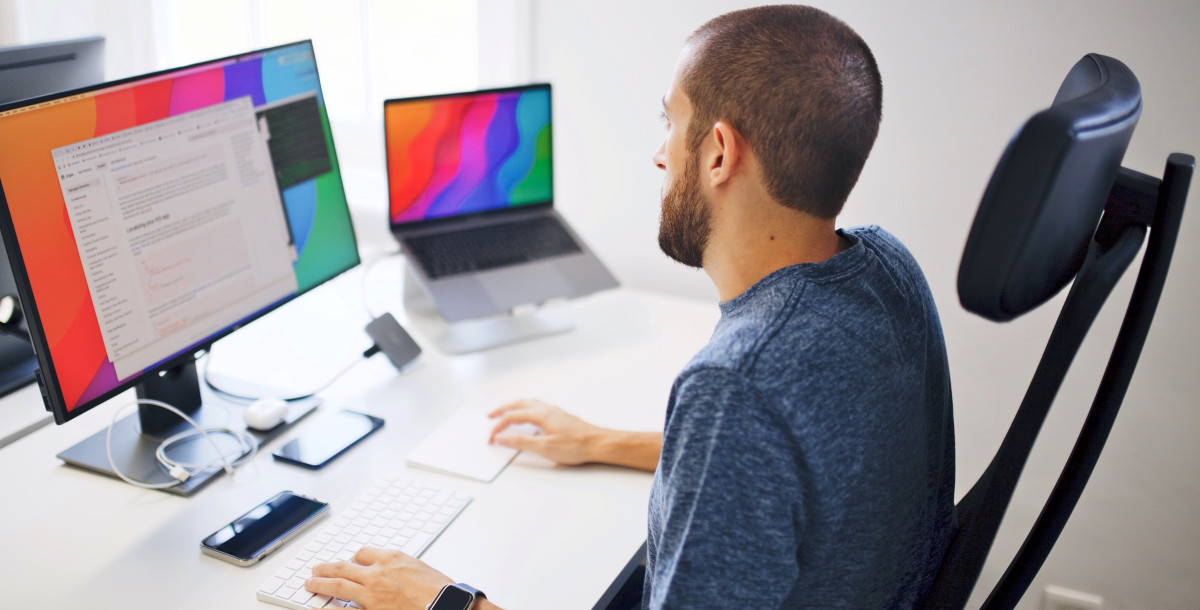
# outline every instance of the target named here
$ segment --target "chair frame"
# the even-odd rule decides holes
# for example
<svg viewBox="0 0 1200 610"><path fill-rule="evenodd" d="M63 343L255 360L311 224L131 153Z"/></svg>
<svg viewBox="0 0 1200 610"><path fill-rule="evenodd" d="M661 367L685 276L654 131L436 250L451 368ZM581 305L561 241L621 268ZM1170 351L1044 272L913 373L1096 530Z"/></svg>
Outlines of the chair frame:
<svg viewBox="0 0 1200 610"><path fill-rule="evenodd" d="M1118 280L1133 261L1149 231L1149 239L1130 301L1104 374L1084 424L1054 488L1022 546L986 600L983 608L1013 608L1026 592L1060 534L1093 471L1131 381L1161 295L1180 228L1184 206L1196 161L1191 155L1176 153L1169 155L1162 179L1120 167L1098 226L1029 387L999 450L981 477L957 505L958 528L923 607L963 608L977 581L1030 450L1080 345Z"/></svg>

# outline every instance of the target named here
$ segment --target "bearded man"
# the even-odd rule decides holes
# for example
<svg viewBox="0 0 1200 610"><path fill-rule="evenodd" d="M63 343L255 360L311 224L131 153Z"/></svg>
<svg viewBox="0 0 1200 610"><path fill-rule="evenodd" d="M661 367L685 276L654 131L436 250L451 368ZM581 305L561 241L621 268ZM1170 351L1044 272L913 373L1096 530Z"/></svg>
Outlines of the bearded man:
<svg viewBox="0 0 1200 610"><path fill-rule="evenodd" d="M791 5L740 10L710 20L688 38L662 103L667 136L652 160L665 172L659 242L665 254L685 265L702 268L719 290L721 317L710 341L679 374L670 393L664 433L635 433L598 428L547 404L527 400L497 408L494 441L568 464L600 461L656 471L650 497L644 608L899 608L915 606L928 588L952 534L954 455L950 384L943 336L933 299L917 263L898 240L878 227L838 230L835 222L869 155L881 120L882 86L876 63L866 43L845 23L815 8ZM406 555L365 550L352 567L320 567L309 589L348 599L360 589L379 599L429 599L450 579ZM509 425L527 422L540 426L542 435L506 434Z"/></svg>

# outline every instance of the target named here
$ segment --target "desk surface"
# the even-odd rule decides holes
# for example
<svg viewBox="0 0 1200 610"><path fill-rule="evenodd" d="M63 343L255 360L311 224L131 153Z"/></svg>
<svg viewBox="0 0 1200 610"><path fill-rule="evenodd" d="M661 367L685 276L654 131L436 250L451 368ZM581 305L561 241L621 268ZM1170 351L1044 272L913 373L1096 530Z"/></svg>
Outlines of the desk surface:
<svg viewBox="0 0 1200 610"><path fill-rule="evenodd" d="M66 424L44 428L0 450L0 486L4 491L0 533L7 555L0 573L5 607L86 608L274 608L255 599L255 589L320 529L300 537L255 567L241 568L201 554L199 540L279 490L289 489L330 502L334 517L374 480L391 472L467 490L475 499L421 558L453 578L478 586L504 607L519 608L591 607L644 539L649 474L607 466L555 467L533 455L521 455L490 485L404 466L404 455L457 408L485 409L518 398L534 397L553 402L597 424L628 429L660 429L672 377L707 339L719 313L714 305L620 288L561 306L577 323L569 333L462 356L441 355L399 304L400 262L395 258L372 268L364 283L362 267L330 282L215 345L207 366L308 389L346 365L369 343L361 329L367 318L363 295L372 311L391 310L426 349L419 361L400 374L380 355L361 363L322 393L325 404L293 430L270 444L234 477L221 476L189 499L143 489L63 465L55 454L107 425L114 411L133 398L130 392ZM321 417L338 408L351 408L384 417L386 427L321 471L312 472L272 461L269 452L296 434L318 426ZM43 408L36 393L22 392L5 397L0 404L36 413Z"/></svg>

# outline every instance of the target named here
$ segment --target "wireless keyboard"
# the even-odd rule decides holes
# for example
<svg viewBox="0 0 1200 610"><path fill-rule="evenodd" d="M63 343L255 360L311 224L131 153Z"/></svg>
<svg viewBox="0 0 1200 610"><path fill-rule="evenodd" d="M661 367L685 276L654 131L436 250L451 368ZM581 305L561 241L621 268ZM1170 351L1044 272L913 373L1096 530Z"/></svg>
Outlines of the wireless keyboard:
<svg viewBox="0 0 1200 610"><path fill-rule="evenodd" d="M277 572L263 582L256 593L257 599L288 608L303 610L311 608L360 607L352 602L309 593L303 587L314 565L334 561L350 561L359 548L367 546L400 550L417 558L458 515L473 498L458 490L391 475L379 481L367 490L343 513L334 515L334 519L313 539Z"/></svg>

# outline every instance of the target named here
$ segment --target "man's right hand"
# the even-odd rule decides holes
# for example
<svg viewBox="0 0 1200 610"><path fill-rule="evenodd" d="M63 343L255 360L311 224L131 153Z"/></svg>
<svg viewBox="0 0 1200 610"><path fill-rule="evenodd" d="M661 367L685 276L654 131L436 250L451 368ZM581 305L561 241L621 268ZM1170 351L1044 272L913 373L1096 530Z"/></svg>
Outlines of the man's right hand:
<svg viewBox="0 0 1200 610"><path fill-rule="evenodd" d="M598 460L591 450L605 431L559 408L537 400L521 400L500 407L489 414L490 419L500 418L492 432L489 442L519 450L533 452L559 464L574 465ZM541 429L540 435L507 430L515 424L531 424Z"/></svg>
<svg viewBox="0 0 1200 610"><path fill-rule="evenodd" d="M500 407L489 414L492 419L500 418L493 430L489 442L524 451L529 451L560 464L571 465L595 462L624 466L650 471L656 468L661 450L662 434L657 432L630 432L614 430L593 425L552 405L536 400L521 400ZM519 433L507 430L515 424L531 424L540 428L540 434Z"/></svg>

